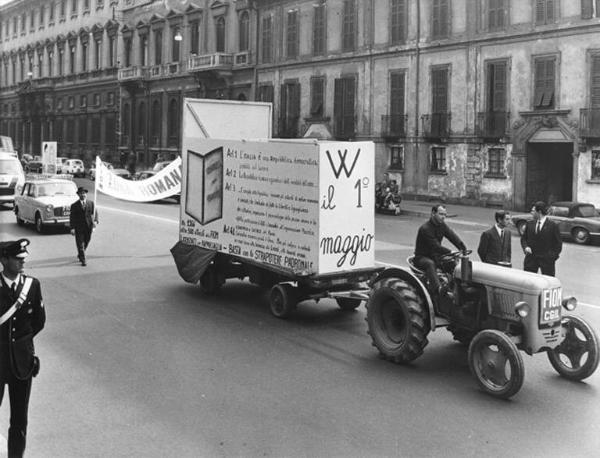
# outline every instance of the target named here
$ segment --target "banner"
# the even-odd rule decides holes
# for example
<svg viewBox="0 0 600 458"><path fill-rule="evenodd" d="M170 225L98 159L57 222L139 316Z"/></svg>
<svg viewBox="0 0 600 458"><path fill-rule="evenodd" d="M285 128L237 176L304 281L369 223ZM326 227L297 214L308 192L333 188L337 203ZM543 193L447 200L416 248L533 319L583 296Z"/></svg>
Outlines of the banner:
<svg viewBox="0 0 600 458"><path fill-rule="evenodd" d="M97 156L96 159L96 169L95 186L96 190L119 199L138 202L149 202L164 199L175 195L181 193L181 178L182 174L181 167L181 158L177 158L151 178L138 181L134 181L122 178L112 172Z"/></svg>

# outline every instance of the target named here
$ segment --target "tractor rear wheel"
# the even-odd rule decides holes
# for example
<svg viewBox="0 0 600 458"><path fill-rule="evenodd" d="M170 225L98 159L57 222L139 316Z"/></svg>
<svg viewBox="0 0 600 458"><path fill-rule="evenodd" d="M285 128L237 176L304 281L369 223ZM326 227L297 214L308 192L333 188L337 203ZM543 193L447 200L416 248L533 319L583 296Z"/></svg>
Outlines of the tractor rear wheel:
<svg viewBox="0 0 600 458"><path fill-rule="evenodd" d="M552 350L548 350L547 354L551 364L560 375L570 380L579 381L584 379L593 374L597 367L599 362L599 347L598 338L593 330L587 322L580 318L575 316L565 316L562 320L563 331L565 335L564 339L560 345Z"/></svg>
<svg viewBox="0 0 600 458"><path fill-rule="evenodd" d="M479 332L473 339L469 347L468 358L471 371L476 378L479 385L486 392L496 397L506 399L511 397L521 389L524 379L524 366L521 354L515 344L505 333L492 329Z"/></svg>
<svg viewBox="0 0 600 458"><path fill-rule="evenodd" d="M378 349L383 358L398 363L408 363L419 357L428 343L427 336L430 330L427 306L424 300L411 285L397 278L386 278L374 284L371 296L366 306L367 310L366 320L373 345Z"/></svg>

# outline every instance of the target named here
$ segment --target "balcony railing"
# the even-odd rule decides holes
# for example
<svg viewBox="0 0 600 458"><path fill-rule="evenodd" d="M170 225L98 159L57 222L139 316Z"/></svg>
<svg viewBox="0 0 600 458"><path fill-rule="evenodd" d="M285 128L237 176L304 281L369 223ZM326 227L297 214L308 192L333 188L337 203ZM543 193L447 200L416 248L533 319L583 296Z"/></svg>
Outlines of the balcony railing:
<svg viewBox="0 0 600 458"><path fill-rule="evenodd" d="M225 53L214 53L210 54L190 57L187 62L187 67L188 71L196 71L220 69L231 69L234 61L234 55Z"/></svg>
<svg viewBox="0 0 600 458"><path fill-rule="evenodd" d="M476 136L483 138L497 139L505 137L508 135L508 131L510 124L510 112L499 111L497 112L479 112L477 117L476 132Z"/></svg>
<svg viewBox="0 0 600 458"><path fill-rule="evenodd" d="M124 69L119 69L118 76L118 80L121 81L141 79L144 79L147 73L147 69L145 68L134 66L123 68Z"/></svg>
<svg viewBox="0 0 600 458"><path fill-rule="evenodd" d="M433 113L431 114L426 114L421 116L423 137L428 138L446 138L450 136L450 131L451 113Z"/></svg>
<svg viewBox="0 0 600 458"><path fill-rule="evenodd" d="M233 59L234 65L237 66L246 66L251 64L251 56L250 51L242 51L244 52L239 52L234 54Z"/></svg>
<svg viewBox="0 0 600 458"><path fill-rule="evenodd" d="M381 119L382 123L382 129L381 133L382 137L394 137L394 138L406 136L406 129L407 115L398 115L382 115Z"/></svg>
<svg viewBox="0 0 600 458"><path fill-rule="evenodd" d="M600 138L600 108L593 108L591 109L580 109L580 133L581 137L586 138Z"/></svg>

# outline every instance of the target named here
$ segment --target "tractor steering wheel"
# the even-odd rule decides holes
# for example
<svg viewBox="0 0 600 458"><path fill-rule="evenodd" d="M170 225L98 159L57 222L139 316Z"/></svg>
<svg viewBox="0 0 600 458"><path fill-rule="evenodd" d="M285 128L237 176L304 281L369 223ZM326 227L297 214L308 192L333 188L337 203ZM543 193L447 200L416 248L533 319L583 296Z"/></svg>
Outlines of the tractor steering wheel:
<svg viewBox="0 0 600 458"><path fill-rule="evenodd" d="M444 263L446 262L453 261L459 258L469 256L472 252L472 250L466 250L464 251L453 251L449 253L445 254L440 257L440 262Z"/></svg>

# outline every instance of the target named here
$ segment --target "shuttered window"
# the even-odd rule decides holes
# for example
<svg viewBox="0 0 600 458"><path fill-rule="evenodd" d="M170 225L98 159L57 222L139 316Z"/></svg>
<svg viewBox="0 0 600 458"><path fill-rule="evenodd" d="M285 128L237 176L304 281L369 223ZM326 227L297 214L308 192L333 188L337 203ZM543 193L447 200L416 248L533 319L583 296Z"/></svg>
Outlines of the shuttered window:
<svg viewBox="0 0 600 458"><path fill-rule="evenodd" d="M449 0L433 0L432 17L432 36L434 39L447 38L449 35L450 14L449 5Z"/></svg>
<svg viewBox="0 0 600 458"><path fill-rule="evenodd" d="M591 58L591 85L590 89L591 91L590 96L591 104L591 108L596 109L600 109L600 55L593 55Z"/></svg>
<svg viewBox="0 0 600 458"><path fill-rule="evenodd" d="M344 52L356 50L355 49L356 17L355 0L344 0L343 6L342 29L342 49Z"/></svg>
<svg viewBox="0 0 600 458"><path fill-rule="evenodd" d="M407 4L406 0L390 0L390 16L391 44L397 44L404 43L406 38L406 8Z"/></svg>
<svg viewBox="0 0 600 458"><path fill-rule="evenodd" d="M581 0L581 17L584 19L588 19L593 17L593 12L594 0Z"/></svg>
<svg viewBox="0 0 600 458"><path fill-rule="evenodd" d="M298 55L298 10L293 10L287 12L287 23L286 46L286 52L287 58L292 59L296 58Z"/></svg>
<svg viewBox="0 0 600 458"><path fill-rule="evenodd" d="M296 82L292 82L288 83L284 83L281 87L280 126L280 137L285 138L293 138L298 136L298 124L300 113L300 84Z"/></svg>
<svg viewBox="0 0 600 458"><path fill-rule="evenodd" d="M390 113L392 116L397 115L404 115L405 99L405 72L395 72L390 75Z"/></svg>
<svg viewBox="0 0 600 458"><path fill-rule="evenodd" d="M311 104L310 113L311 117L316 118L322 118L324 113L324 104L325 82L325 77L315 77L311 79L310 87L311 89Z"/></svg>
<svg viewBox="0 0 600 458"><path fill-rule="evenodd" d="M436 114L439 113L446 113L448 108L448 68L437 68L432 70L431 74L432 80L432 113Z"/></svg>
<svg viewBox="0 0 600 458"><path fill-rule="evenodd" d="M549 24L555 22L557 10L556 5L556 0L536 0L535 5L535 21L536 25Z"/></svg>
<svg viewBox="0 0 600 458"><path fill-rule="evenodd" d="M556 57L548 57L546 58L539 58L535 60L535 75L534 80L535 84L534 91L534 109L550 109L555 107L555 75Z"/></svg>
<svg viewBox="0 0 600 458"><path fill-rule="evenodd" d="M314 6L313 29L313 55L323 55L325 51L326 35L326 9L325 4L318 4Z"/></svg>
<svg viewBox="0 0 600 458"><path fill-rule="evenodd" d="M507 13L506 8L506 0L488 0L488 30L493 31L504 30L506 25L506 17Z"/></svg>
<svg viewBox="0 0 600 458"><path fill-rule="evenodd" d="M270 63L272 60L272 16L268 16L263 18L262 23L262 49L261 47L262 54L262 63Z"/></svg>
<svg viewBox="0 0 600 458"><path fill-rule="evenodd" d="M506 110L507 98L507 62L503 61L504 62L497 62L489 63L487 68L488 74L488 97L487 106L489 112L498 112Z"/></svg>
<svg viewBox="0 0 600 458"><path fill-rule="evenodd" d="M354 113L355 107L355 77L343 77L335 80L334 89L334 102L335 134L338 139L347 139L355 137Z"/></svg>
<svg viewBox="0 0 600 458"><path fill-rule="evenodd" d="M258 88L257 101L266 102L272 103L274 100L274 89L272 85L268 84L269 85L260 85Z"/></svg>

